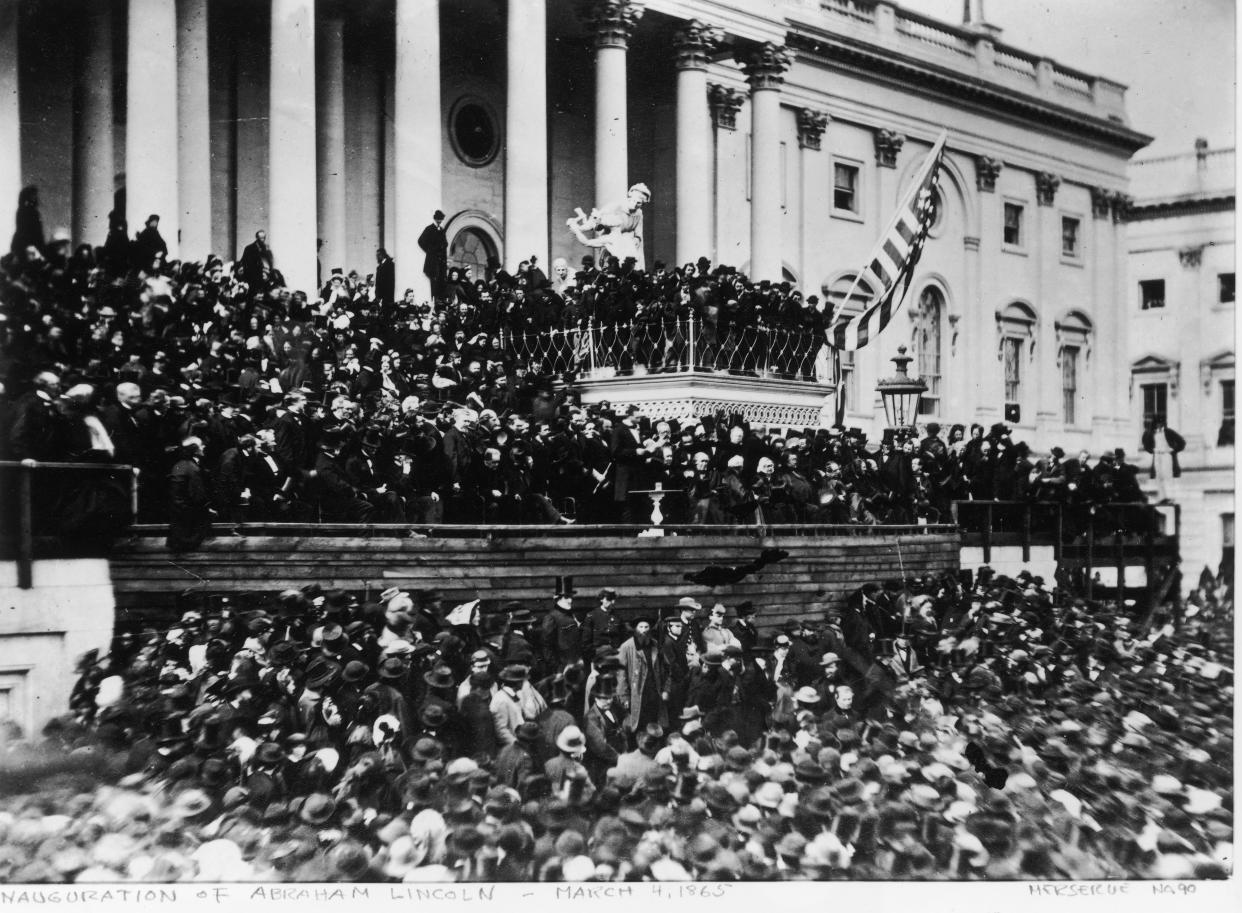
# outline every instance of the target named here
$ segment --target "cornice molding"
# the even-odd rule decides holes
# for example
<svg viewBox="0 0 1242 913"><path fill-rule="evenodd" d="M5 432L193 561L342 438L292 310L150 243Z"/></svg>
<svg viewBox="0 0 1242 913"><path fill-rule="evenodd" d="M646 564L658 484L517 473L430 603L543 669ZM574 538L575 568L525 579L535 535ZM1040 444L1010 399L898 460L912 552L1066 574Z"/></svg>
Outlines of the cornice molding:
<svg viewBox="0 0 1242 913"><path fill-rule="evenodd" d="M1079 112L911 57L889 49L863 43L844 35L832 34L813 35L800 32L790 32L787 37L788 46L799 52L799 58L813 61L827 67L850 69L867 79L886 79L898 82L907 90L914 89L941 96L949 103L959 105L964 101L971 101L1017 118L1038 123L1107 144L1131 154L1149 144L1153 139L1122 124Z"/></svg>

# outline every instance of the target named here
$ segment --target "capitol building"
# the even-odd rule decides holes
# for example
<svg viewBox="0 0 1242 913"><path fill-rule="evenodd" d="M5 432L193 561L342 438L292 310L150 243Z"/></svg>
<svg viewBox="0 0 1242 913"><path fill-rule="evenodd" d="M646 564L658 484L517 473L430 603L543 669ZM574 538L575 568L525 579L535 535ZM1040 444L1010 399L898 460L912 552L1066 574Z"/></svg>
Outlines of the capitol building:
<svg viewBox="0 0 1242 913"><path fill-rule="evenodd" d="M69 227L74 240L102 244L115 192L124 185L131 233L155 212L174 256L235 258L259 229L266 230L279 267L293 286L310 290L333 266L367 272L379 246L397 259L397 284L426 294L416 239L436 208L446 212L451 262L474 265L476 277L536 255L545 268L558 256L576 265L588 251L564 227L576 209L611 203L637 181L651 188L645 223L646 262L685 263L703 257L840 302L941 130L948 136L934 226L905 305L882 339L843 358L840 390L846 423L875 433L884 421L874 389L899 344L908 345L926 385L922 421L1007 423L1036 449L1137 449L1139 421L1124 344L1132 297L1127 270L1127 162L1151 139L1127 121L1125 87L1099 74L1025 52L975 13L960 24L934 20L886 0L601 0L585 3L562 0L262 0L91 0L4 5L0 12L0 194L12 201L23 184L39 186L45 225ZM775 422L801 425L824 391L788 392L802 407Z"/></svg>

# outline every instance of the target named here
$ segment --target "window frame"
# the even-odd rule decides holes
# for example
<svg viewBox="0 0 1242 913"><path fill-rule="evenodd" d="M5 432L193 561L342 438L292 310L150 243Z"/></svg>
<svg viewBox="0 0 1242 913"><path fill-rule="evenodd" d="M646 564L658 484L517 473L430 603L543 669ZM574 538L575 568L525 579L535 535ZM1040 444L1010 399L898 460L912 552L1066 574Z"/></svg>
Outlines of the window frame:
<svg viewBox="0 0 1242 913"><path fill-rule="evenodd" d="M1061 348L1060 356L1061 364L1062 419L1066 427L1074 427L1078 426L1080 388L1079 377L1080 357L1082 350L1078 345L1066 345ZM1069 374L1074 384L1067 387L1066 380Z"/></svg>
<svg viewBox="0 0 1242 913"><path fill-rule="evenodd" d="M1025 255L1028 250L1027 236L1028 230L1026 215L1029 207L1027 201L1014 198L1002 198L1001 207L1001 247L1003 251L1013 253ZM1013 242L1007 241L1006 234L1008 226L1006 217L1011 206L1018 211L1017 241Z"/></svg>
<svg viewBox="0 0 1242 913"><path fill-rule="evenodd" d="M1236 297L1235 284L1236 272L1217 273L1217 305L1221 307L1234 305ZM1228 277L1228 290L1226 293L1226 277Z"/></svg>
<svg viewBox="0 0 1242 913"><path fill-rule="evenodd" d="M863 161L837 155L833 155L830 161L830 175L832 183L832 192L830 212L831 217L859 222L865 221L864 200L864 178L865 170ZM837 171L839 167L853 168L855 175L854 200L855 207L852 209L837 206L837 185L836 181Z"/></svg>
<svg viewBox="0 0 1242 913"><path fill-rule="evenodd" d="M1140 426L1143 432L1151 431L1160 426L1155 420L1159 418L1164 418L1162 424L1167 427L1169 411L1169 382L1165 379L1153 379L1149 381L1139 383L1139 390ZM1163 391L1163 412L1148 411L1147 404L1147 395L1149 390L1153 391ZM1148 418L1149 414L1153 418L1150 424Z"/></svg>
<svg viewBox="0 0 1242 913"><path fill-rule="evenodd" d="M946 298L942 290L934 284L929 284L920 292L915 310L911 312L915 320L913 348L918 375L927 385L927 390L920 399L918 415L920 419L937 419L941 417L944 394L943 390L944 374L944 322L946 314ZM930 325L929 308L924 304L928 294L934 295L935 329L937 348L935 355L935 373L925 372L925 351L922 337ZM927 405L935 406L930 410L925 409Z"/></svg>
<svg viewBox="0 0 1242 913"><path fill-rule="evenodd" d="M1152 278L1154 279L1139 280L1139 306L1140 312L1167 310L1167 284L1165 278ZM1159 283L1161 293L1158 304L1149 306L1147 296L1148 287L1153 285Z"/></svg>
<svg viewBox="0 0 1242 913"><path fill-rule="evenodd" d="M1085 262L1084 241L1084 230L1085 220L1081 214L1073 212L1060 212L1061 226L1061 237L1060 258L1063 263L1074 266L1083 266ZM1067 252L1064 246L1066 222L1073 222L1075 226L1075 246L1071 252Z"/></svg>

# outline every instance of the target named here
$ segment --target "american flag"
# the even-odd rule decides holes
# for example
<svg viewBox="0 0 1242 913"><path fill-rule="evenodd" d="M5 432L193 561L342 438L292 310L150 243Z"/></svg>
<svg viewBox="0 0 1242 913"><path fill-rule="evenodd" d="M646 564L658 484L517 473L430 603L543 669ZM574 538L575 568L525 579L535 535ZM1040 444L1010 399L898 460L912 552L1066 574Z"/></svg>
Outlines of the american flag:
<svg viewBox="0 0 1242 913"><path fill-rule="evenodd" d="M852 351L860 349L882 332L903 301L935 215L934 199L947 134L942 132L918 175L905 195L891 224L874 249L866 267L860 271L842 304L849 303L855 289L861 286L877 297L860 312L851 314L843 311L834 320L829 335L836 350Z"/></svg>

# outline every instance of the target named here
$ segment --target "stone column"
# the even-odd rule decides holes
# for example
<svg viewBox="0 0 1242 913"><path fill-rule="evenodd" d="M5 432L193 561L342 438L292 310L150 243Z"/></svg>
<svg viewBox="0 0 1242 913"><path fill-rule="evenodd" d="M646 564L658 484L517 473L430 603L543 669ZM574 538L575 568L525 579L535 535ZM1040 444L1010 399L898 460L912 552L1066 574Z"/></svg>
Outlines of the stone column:
<svg viewBox="0 0 1242 913"><path fill-rule="evenodd" d="M319 238L324 242L320 252L322 273L326 276L332 267L357 266L361 271L363 263L347 264L346 191L346 142L344 81L345 77L343 40L344 22L340 15L330 15L320 21L317 69L318 90L317 149Z"/></svg>
<svg viewBox="0 0 1242 913"><path fill-rule="evenodd" d="M596 54L595 135L595 205L604 206L623 199L630 183L628 171L627 86L627 50L629 41L643 12L643 4L632 0L598 0L587 9L586 18L594 34Z"/></svg>
<svg viewBox="0 0 1242 913"><path fill-rule="evenodd" d="M831 192L830 178L827 167L821 165L818 156L822 147L822 136L831 119L827 113L801 107L797 113L798 141L801 156L799 201L801 220L799 246L798 271L805 277L803 291L807 296L821 294L811 278L813 255L811 251L812 238L816 237L816 219L824 207L808 205L808 201L829 199Z"/></svg>
<svg viewBox="0 0 1242 913"><path fill-rule="evenodd" d="M1089 236L1091 245L1090 260L1094 305L1090 312L1095 338L1092 348L1091 365L1080 365L1079 387L1091 391L1090 404L1093 427L1107 427L1114 417L1124 414L1116 396L1118 371L1122 371L1128 384L1128 365L1120 363L1116 356L1116 347L1104 341L1117 339L1117 327L1114 321L1116 302L1114 288L1114 232L1111 220L1111 192L1104 187L1092 187L1091 192L1093 216Z"/></svg>
<svg viewBox="0 0 1242 913"><path fill-rule="evenodd" d="M73 171L73 242L101 245L107 235L108 215L112 208L116 167L113 137L113 55L111 3L95 0L83 10L82 46L77 61L74 116ZM0 60L7 53L0 48Z"/></svg>
<svg viewBox="0 0 1242 913"><path fill-rule="evenodd" d="M1023 415L1023 424L1036 424L1041 447L1046 447L1044 431L1058 430L1064 426L1061 385L1056 347L1055 322L1062 307L1056 293L1061 247L1059 214L1055 206L1055 197L1062 180L1051 172L1040 172L1035 175L1037 207L1035 256L1037 261L1036 294L1038 319L1032 375L1036 385L1036 396L1032 398L1036 411L1034 416Z"/></svg>
<svg viewBox="0 0 1242 913"><path fill-rule="evenodd" d="M1000 271L999 253L1002 228L1001 203L995 196L997 181L1003 168L1001 160L980 155L975 162L977 190L980 252L975 255L975 273L978 277L975 298L969 305L977 309L973 316L967 311L967 338L980 356L973 366L971 381L975 387L973 419L987 427L1003 418L1003 367L994 313L1007 303L1003 297L1005 290L999 277ZM969 339L972 329L981 334L977 339Z"/></svg>
<svg viewBox="0 0 1242 913"><path fill-rule="evenodd" d="M1186 443L1187 461L1202 466L1206 441L1203 429L1209 424L1203 415L1209 401L1194 386L1200 382L1199 365L1192 358L1202 357L1212 350L1203 344L1202 319L1205 309L1203 300L1202 261L1206 244L1198 243L1178 248L1180 274L1169 277L1166 297L1185 312L1178 317L1175 338L1166 343L1168 353L1179 365L1179 376L1176 382L1170 384L1168 407L1168 426L1182 434ZM1186 341L1190 341L1191 351L1187 352Z"/></svg>
<svg viewBox="0 0 1242 913"><path fill-rule="evenodd" d="M903 135L887 129L878 129L874 131L873 138L877 168L876 181L876 207L877 231L881 231L896 210L898 199L898 193L896 185L896 173L897 161L904 144L905 139Z"/></svg>
<svg viewBox="0 0 1242 913"><path fill-rule="evenodd" d="M5 231L10 239L14 228L11 221L22 185L20 128L18 45L18 0L0 0L0 204L3 208ZM9 250L6 244L3 251Z"/></svg>
<svg viewBox="0 0 1242 913"><path fill-rule="evenodd" d="M288 289L305 291L312 298L317 292L317 248L318 228L316 195L313 191L317 177L316 160L315 39L314 0L271 0L270 169L270 228L268 242L273 252L276 268L283 273Z"/></svg>
<svg viewBox="0 0 1242 913"><path fill-rule="evenodd" d="M168 246L170 259L179 257L178 120L178 73L176 5L165 0L129 0L127 23L128 38L127 57L126 191L128 227L131 238L141 230L148 215L160 215L160 232Z"/></svg>
<svg viewBox="0 0 1242 913"><path fill-rule="evenodd" d="M208 53L208 0L177 0L178 26L178 168L181 247L185 259L203 261L212 248L212 218Z"/></svg>
<svg viewBox="0 0 1242 913"><path fill-rule="evenodd" d="M734 254L742 249L744 239L736 227L742 217L742 213L733 214L729 202L730 197L724 191L733 174L737 175L735 180L744 181L744 151L736 127L737 115L745 100L745 92L715 83L708 85L707 97L714 130L714 145L711 201L713 206L712 249L710 256L706 253L696 256L709 256L709 260L740 263L745 258Z"/></svg>
<svg viewBox="0 0 1242 913"><path fill-rule="evenodd" d="M707 64L709 55L723 37L723 33L694 19L674 36L677 71L676 153L676 263L683 264L696 261L698 257L708 255L711 245L711 139L707 93Z"/></svg>
<svg viewBox="0 0 1242 913"><path fill-rule="evenodd" d="M413 288L420 303L430 300L430 285L422 269L424 257L416 242L422 229L431 222L434 210L445 207L442 200L442 140L439 3L402 3L396 3L396 55L393 127L394 133L394 237L388 249L396 261L396 288L399 296L405 288Z"/></svg>
<svg viewBox="0 0 1242 913"><path fill-rule="evenodd" d="M1128 249L1126 221L1134 199L1124 192L1117 191L1110 195L1113 251L1111 261L1113 274L1112 295L1109 305L1114 336L1109 339L1121 339L1123 330L1128 324L1129 310L1131 306L1128 269ZM1131 382L1128 363L1117 361L1112 382L1114 386L1113 434L1114 446L1126 446L1142 431L1138 416L1141 412L1141 400L1137 408L1130 398ZM1177 383L1170 387L1168 407L1170 416L1174 414Z"/></svg>
<svg viewBox="0 0 1242 913"><path fill-rule="evenodd" d="M546 42L547 22L545 0L508 0L507 35L507 82L505 144L505 243L504 261L508 270L515 273L519 263L532 255L537 256L545 273L552 274L547 260L549 228L548 186L549 176L547 126Z"/></svg>
<svg viewBox="0 0 1242 913"><path fill-rule="evenodd" d="M765 279L779 282L782 274L781 241L780 90L783 80L783 74L792 61L785 47L766 42L744 58L743 65L751 91L752 116L751 165L751 239L750 278L757 281Z"/></svg>

